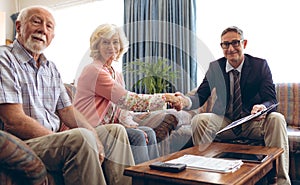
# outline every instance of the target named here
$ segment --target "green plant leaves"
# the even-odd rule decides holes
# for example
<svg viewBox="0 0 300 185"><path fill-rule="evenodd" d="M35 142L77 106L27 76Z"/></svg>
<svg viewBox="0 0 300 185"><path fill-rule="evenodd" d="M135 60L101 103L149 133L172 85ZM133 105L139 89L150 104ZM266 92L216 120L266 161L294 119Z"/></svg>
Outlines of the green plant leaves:
<svg viewBox="0 0 300 185"><path fill-rule="evenodd" d="M131 62L126 66L124 67L124 71L127 73L134 73L140 76L140 78L134 85L134 87L142 87L145 91L147 93L151 94L158 93L162 93L169 92L172 87L171 87L174 82L177 78L177 72L173 70L173 66L169 64L167 59L162 59L160 58L156 60L158 61L150 61L146 62L139 60Z"/></svg>

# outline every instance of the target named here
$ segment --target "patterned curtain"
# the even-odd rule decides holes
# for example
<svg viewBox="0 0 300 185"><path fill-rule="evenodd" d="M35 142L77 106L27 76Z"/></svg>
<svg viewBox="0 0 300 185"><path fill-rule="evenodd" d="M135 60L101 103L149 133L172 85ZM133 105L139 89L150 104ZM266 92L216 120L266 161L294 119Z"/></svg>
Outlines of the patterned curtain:
<svg viewBox="0 0 300 185"><path fill-rule="evenodd" d="M145 77L145 74L139 74L139 66L135 66L135 71L126 69L126 66L128 66L134 61L146 62L151 63L156 63L162 60L165 64L164 68L170 68L170 73L176 73L176 79L170 79L162 73L161 79L162 78L172 85L171 91L179 91L185 93L197 86L197 58L196 53L197 49L196 28L196 0L124 0L124 30L128 38L130 43L128 52L123 56L123 65L125 80L128 90L134 91L140 93L139 86L134 86L137 82Z"/></svg>

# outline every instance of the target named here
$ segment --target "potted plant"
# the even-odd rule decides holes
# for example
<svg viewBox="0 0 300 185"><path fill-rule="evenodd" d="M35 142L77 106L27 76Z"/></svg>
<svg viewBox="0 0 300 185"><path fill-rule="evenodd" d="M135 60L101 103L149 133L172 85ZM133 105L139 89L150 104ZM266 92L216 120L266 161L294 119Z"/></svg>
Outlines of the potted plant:
<svg viewBox="0 0 300 185"><path fill-rule="evenodd" d="M143 93L152 94L156 93L175 92L176 88L175 90L174 82L177 78L177 72L172 70L173 66L167 63L167 59L164 59L160 58L155 62L137 60L129 63L124 68L125 72L123 73L134 73L140 76L141 78L133 85L133 89L137 89L138 93Z"/></svg>

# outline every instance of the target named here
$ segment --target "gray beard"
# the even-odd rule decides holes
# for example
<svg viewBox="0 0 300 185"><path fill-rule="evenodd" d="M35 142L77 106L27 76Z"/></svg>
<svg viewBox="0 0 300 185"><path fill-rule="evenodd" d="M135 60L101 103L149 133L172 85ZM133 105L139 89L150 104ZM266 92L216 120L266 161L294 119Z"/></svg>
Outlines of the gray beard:
<svg viewBox="0 0 300 185"><path fill-rule="evenodd" d="M41 54L44 50L46 47L45 45L40 46L39 44L34 43L31 39L31 38L27 40L24 45L25 45L25 48L32 52L37 54Z"/></svg>

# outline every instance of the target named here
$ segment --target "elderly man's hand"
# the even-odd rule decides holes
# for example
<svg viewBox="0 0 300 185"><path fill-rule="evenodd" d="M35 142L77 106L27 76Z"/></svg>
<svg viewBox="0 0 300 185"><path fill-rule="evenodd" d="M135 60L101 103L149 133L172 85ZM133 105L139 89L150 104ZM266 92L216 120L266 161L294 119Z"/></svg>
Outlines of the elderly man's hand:
<svg viewBox="0 0 300 185"><path fill-rule="evenodd" d="M102 164L105 158L104 148L102 144L98 146L99 152L99 159L101 164Z"/></svg>

